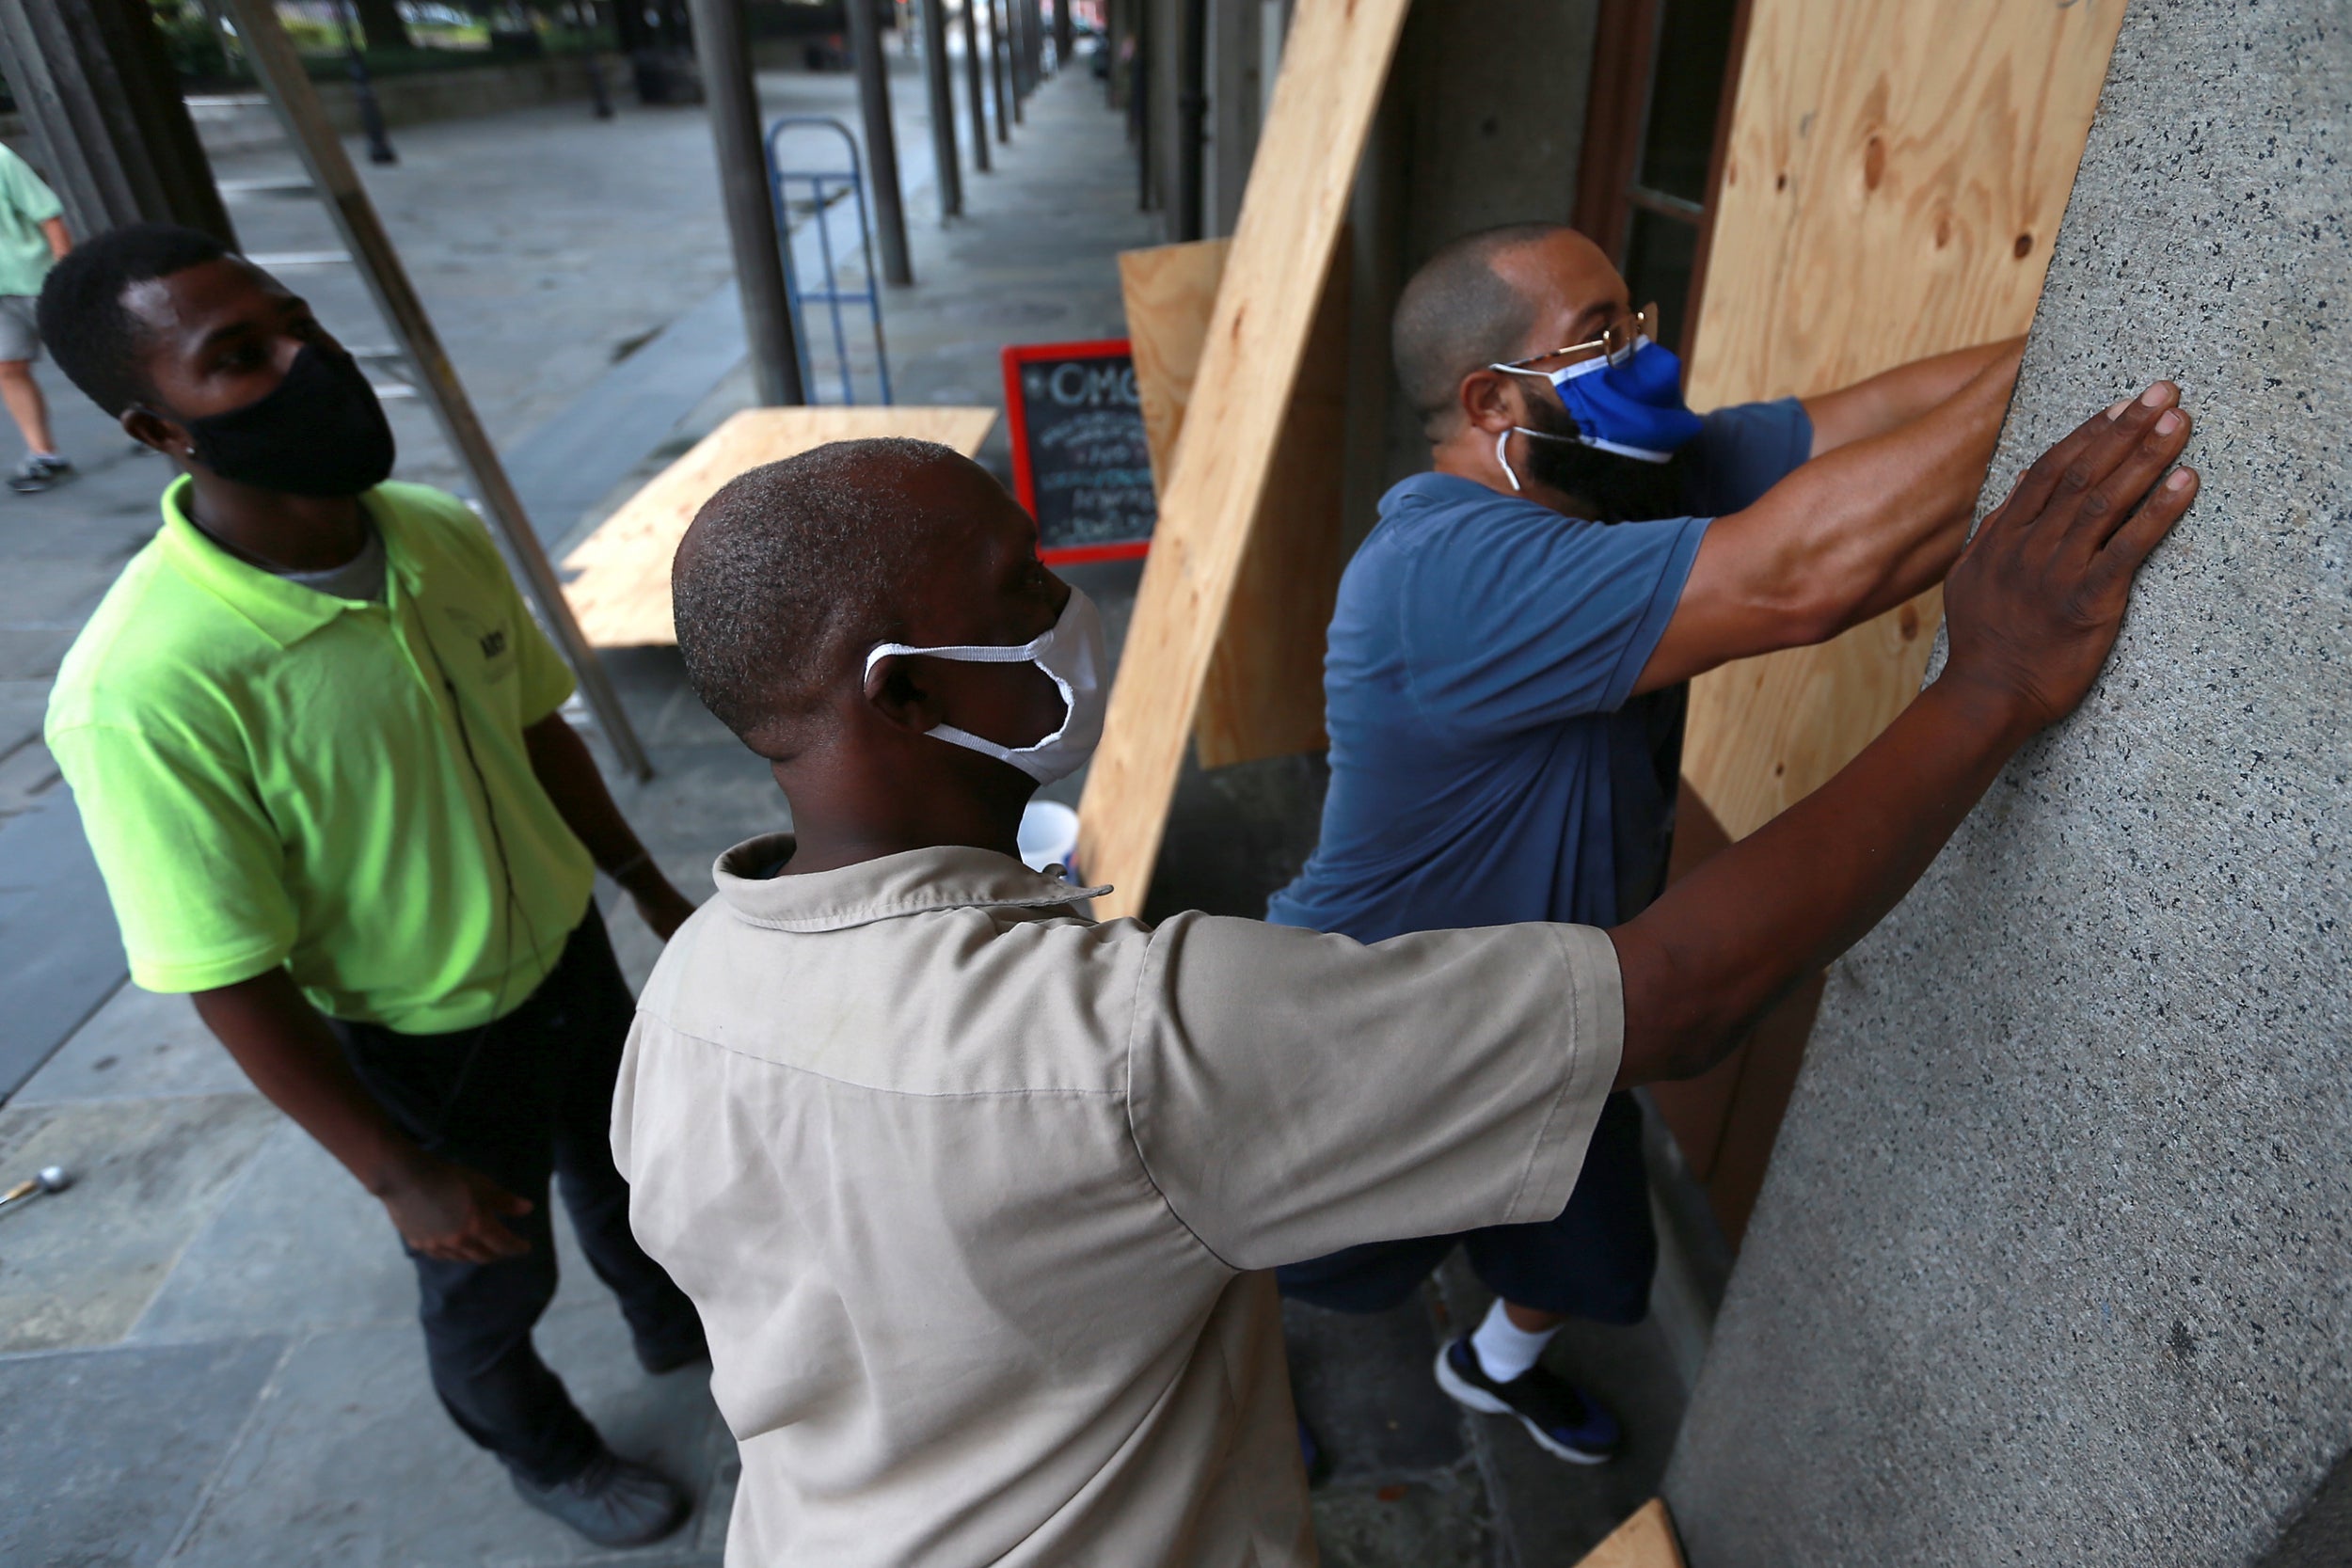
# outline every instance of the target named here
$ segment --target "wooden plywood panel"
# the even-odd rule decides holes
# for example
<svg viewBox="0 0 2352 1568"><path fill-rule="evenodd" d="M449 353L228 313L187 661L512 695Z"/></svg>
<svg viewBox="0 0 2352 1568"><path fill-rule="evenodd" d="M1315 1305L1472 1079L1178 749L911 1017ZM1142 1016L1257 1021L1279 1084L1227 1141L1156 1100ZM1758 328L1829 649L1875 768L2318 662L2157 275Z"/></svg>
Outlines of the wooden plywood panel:
<svg viewBox="0 0 2352 1568"><path fill-rule="evenodd" d="M1342 565L1344 378L1304 377L1284 417L1279 461L1269 475L1195 716L1194 741L1202 767L1216 768L1324 747L1322 674L1327 630ZM1133 355L1153 469L1163 490L1172 466L1231 242L1212 240L1121 253L1120 267ZM1334 264L1305 355L1308 365L1344 363L1347 329L1346 268Z"/></svg>
<svg viewBox="0 0 2352 1568"><path fill-rule="evenodd" d="M565 558L564 568L577 575L564 589L585 636L598 647L675 643L671 604L671 563L679 541L701 506L727 482L746 471L837 440L900 436L936 442L972 455L986 437L996 417L993 409L959 407L760 407L738 412L639 491Z"/></svg>
<svg viewBox="0 0 2352 1568"><path fill-rule="evenodd" d="M1686 1568L1666 1505L1661 1498L1652 1498L1579 1561L1578 1568Z"/></svg>
<svg viewBox="0 0 2352 1568"><path fill-rule="evenodd" d="M1186 740L1242 567L1324 291L1357 166L1408 0L1299 0L1211 325L1112 696L1104 740L1092 765L1081 806L1081 860L1093 879L1117 886L1096 905L1105 918L1136 913L1142 907Z"/></svg>
<svg viewBox="0 0 2352 1568"><path fill-rule="evenodd" d="M1754 0L1715 217L1711 268L1694 335L1689 392L1695 407L1831 389L1922 356L2023 332L2029 324L2121 20L2122 0ZM1941 609L1933 594L1824 645L1739 662L1692 684L1684 775L1735 838L1748 833L1840 768L1915 695Z"/></svg>

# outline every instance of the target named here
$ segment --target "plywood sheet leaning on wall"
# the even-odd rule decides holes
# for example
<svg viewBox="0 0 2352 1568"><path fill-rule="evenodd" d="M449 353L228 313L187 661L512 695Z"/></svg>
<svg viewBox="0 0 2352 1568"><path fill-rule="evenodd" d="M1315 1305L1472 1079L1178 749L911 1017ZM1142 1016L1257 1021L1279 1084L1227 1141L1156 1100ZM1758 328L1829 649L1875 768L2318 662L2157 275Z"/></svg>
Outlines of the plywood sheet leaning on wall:
<svg viewBox="0 0 2352 1568"><path fill-rule="evenodd" d="M1689 397L1697 408L1835 388L1923 356L2024 332L2030 322L2122 18L2122 0L1754 0L1725 156L1707 284L1692 345ZM1915 695L1941 609L1932 594L1824 645L1741 661L1693 682L1684 759L1685 780L1732 838L1746 835L1849 762Z"/></svg>
<svg viewBox="0 0 2352 1568"><path fill-rule="evenodd" d="M1081 860L1092 879L1117 887L1095 906L1107 919L1141 910L1189 732L1248 547L1320 305L1357 167L1408 0L1299 0L1210 328L1174 469L1169 478L1111 701L1104 743L1091 767L1081 806Z"/></svg>
<svg viewBox="0 0 2352 1568"><path fill-rule="evenodd" d="M1337 377L1304 377L1284 417L1278 461L1269 474L1195 717L1194 742L1200 766L1214 768L1319 749L1324 745L1322 660L1341 568L1344 383ZM1165 492L1231 243L1216 239L1120 253L1120 263L1131 347L1155 481ZM1307 363L1343 363L1346 346L1346 267L1334 264L1309 342Z"/></svg>
<svg viewBox="0 0 2352 1568"><path fill-rule="evenodd" d="M674 644L670 566L680 538L705 502L729 481L749 470L834 441L900 436L947 445L968 456L976 453L997 417L991 407L882 406L879 407L764 407L739 411L637 492L565 558L566 595L587 639L597 647Z"/></svg>

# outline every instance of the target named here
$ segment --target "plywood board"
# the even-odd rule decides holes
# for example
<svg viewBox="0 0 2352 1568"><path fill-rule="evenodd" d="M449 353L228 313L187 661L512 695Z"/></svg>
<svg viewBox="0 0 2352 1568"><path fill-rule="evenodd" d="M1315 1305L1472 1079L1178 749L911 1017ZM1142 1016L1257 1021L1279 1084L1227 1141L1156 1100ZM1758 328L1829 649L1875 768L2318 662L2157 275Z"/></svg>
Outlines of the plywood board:
<svg viewBox="0 0 2352 1568"><path fill-rule="evenodd" d="M2024 332L2030 321L2122 17L2122 0L1951 0L1932 7L1905 0L1753 0L1688 388L1696 407L1832 389L1926 355ZM1941 610L1933 594L1826 644L1739 662L1692 684L1684 775L1734 838L1745 835L1842 768L1915 695Z"/></svg>
<svg viewBox="0 0 2352 1568"><path fill-rule="evenodd" d="M1322 675L1327 631L1342 567L1345 386L1343 377L1303 377L1283 420L1279 462L1269 476L1196 713L1193 739L1201 767L1214 768L1321 749L1325 744ZM1120 258L1130 340L1153 471L1162 490L1172 466L1231 242L1219 239L1125 252ZM1347 327L1346 268L1333 264L1306 354L1308 364L1343 363Z"/></svg>
<svg viewBox="0 0 2352 1568"><path fill-rule="evenodd" d="M678 543L701 506L730 480L751 469L834 441L898 436L936 442L972 455L985 438L996 419L995 410L977 407L759 407L736 413L621 506L565 559L564 569L576 575L564 590L587 640L599 647L675 643L671 604L671 564Z"/></svg>
<svg viewBox="0 0 2352 1568"><path fill-rule="evenodd" d="M1652 1498L1579 1561L1578 1568L1686 1568L1664 1499Z"/></svg>
<svg viewBox="0 0 2352 1568"><path fill-rule="evenodd" d="M1096 906L1106 918L1136 913L1142 907L1186 741L1246 555L1322 298L1357 167L1409 0L1298 0L1185 421L1113 692L1104 743L1091 767L1081 806L1081 859L1092 879L1116 885Z"/></svg>

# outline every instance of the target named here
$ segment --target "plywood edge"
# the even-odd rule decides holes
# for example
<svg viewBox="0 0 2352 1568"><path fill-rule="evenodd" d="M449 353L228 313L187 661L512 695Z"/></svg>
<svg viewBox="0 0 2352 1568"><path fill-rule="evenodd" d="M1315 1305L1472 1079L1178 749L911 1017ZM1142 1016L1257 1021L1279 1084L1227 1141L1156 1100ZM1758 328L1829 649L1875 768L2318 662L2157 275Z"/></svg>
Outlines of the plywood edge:
<svg viewBox="0 0 2352 1568"><path fill-rule="evenodd" d="M1686 1568L1668 1508L1662 1498L1651 1498L1579 1561L1578 1568Z"/></svg>
<svg viewBox="0 0 2352 1568"><path fill-rule="evenodd" d="M1214 317L1111 700L1104 744L1090 769L1081 805L1081 857L1093 879L1117 887L1096 906L1110 918L1141 911L1194 718L1263 497L1282 414L1293 394L1359 164L1409 0L1299 0Z"/></svg>

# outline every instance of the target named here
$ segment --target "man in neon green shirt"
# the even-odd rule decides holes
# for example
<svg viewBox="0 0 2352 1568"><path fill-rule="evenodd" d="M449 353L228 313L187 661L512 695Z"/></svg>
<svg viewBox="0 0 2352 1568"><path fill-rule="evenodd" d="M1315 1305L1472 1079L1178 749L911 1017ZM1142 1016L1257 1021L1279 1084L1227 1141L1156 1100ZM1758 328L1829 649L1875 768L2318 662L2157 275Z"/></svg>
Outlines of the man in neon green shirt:
<svg viewBox="0 0 2352 1568"><path fill-rule="evenodd" d="M380 1197L417 1266L434 1386L460 1429L504 1461L522 1497L605 1545L636 1544L675 1529L689 1502L671 1481L611 1453L532 1347L531 1332L557 1283L546 1196L555 1174L588 1259L619 1297L648 1371L701 1360L704 1335L691 1304L634 1241L607 1137L612 1085L633 1008L590 895L596 867L616 878L664 940L692 909L654 865L614 806L585 747L558 713L573 680L524 606L479 524L454 497L391 483L392 434L363 374L301 300L206 234L142 225L97 236L51 272L40 297L40 325L62 370L134 436L175 462L160 532L127 566L67 656L52 696L46 736L76 797L140 986L193 995L199 1013L258 1086Z"/></svg>
<svg viewBox="0 0 2352 1568"><path fill-rule="evenodd" d="M35 302L50 265L68 252L71 243L58 198L14 151L0 145L0 394L27 445L27 456L9 478L10 488L23 495L45 490L71 471L71 465L56 451L44 398L31 370L40 347L35 318Z"/></svg>

